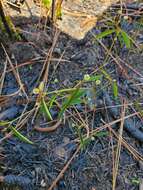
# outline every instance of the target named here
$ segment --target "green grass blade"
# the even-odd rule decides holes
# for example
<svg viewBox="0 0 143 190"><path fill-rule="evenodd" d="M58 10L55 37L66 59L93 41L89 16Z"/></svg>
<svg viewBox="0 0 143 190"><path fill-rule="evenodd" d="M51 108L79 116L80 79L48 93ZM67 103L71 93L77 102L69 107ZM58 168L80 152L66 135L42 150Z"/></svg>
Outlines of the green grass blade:
<svg viewBox="0 0 143 190"><path fill-rule="evenodd" d="M129 36L125 31L121 30L121 34L124 42L127 48L130 48L131 46L131 41Z"/></svg>
<svg viewBox="0 0 143 190"><path fill-rule="evenodd" d="M111 34L115 32L115 29L107 29L109 30L104 30L106 31L99 33L101 34L96 35L96 39L100 39L110 35Z"/></svg>
<svg viewBox="0 0 143 190"><path fill-rule="evenodd" d="M52 1L53 0L42 0L42 2L46 8L50 9Z"/></svg>
<svg viewBox="0 0 143 190"><path fill-rule="evenodd" d="M105 137L109 135L109 132L107 131L99 131L101 132L97 132L94 136L95 137Z"/></svg>
<svg viewBox="0 0 143 190"><path fill-rule="evenodd" d="M28 138L24 136L18 131L17 132L17 128L16 130L15 128L11 126L10 128L15 136L20 139L20 140L25 142L29 144L35 144L33 142L28 139Z"/></svg>
<svg viewBox="0 0 143 190"><path fill-rule="evenodd" d="M73 91L71 95L70 94L64 102L62 106L61 110L59 114L59 117L61 117L67 108L71 106L72 105L81 103L81 97L84 95L86 91L82 89L77 88L77 89Z"/></svg>
<svg viewBox="0 0 143 190"><path fill-rule="evenodd" d="M42 102L42 111L44 112L48 119L53 120L53 119L49 110L43 97Z"/></svg>
<svg viewBox="0 0 143 190"><path fill-rule="evenodd" d="M0 121L0 126L5 126L9 124L9 121Z"/></svg>
<svg viewBox="0 0 143 190"><path fill-rule="evenodd" d="M113 80L112 87L114 98L117 98L118 96L118 88L116 80Z"/></svg>
<svg viewBox="0 0 143 190"><path fill-rule="evenodd" d="M52 96L49 102L49 111L51 109L53 105L56 101L56 99L58 95L56 94Z"/></svg>

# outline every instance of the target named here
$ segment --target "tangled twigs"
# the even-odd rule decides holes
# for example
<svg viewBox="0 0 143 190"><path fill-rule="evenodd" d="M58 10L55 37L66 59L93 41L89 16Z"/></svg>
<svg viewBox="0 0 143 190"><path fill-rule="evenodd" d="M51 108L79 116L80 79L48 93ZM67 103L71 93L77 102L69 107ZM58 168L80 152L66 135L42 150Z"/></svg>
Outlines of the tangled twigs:
<svg viewBox="0 0 143 190"><path fill-rule="evenodd" d="M132 136L138 140L138 141L143 142L143 132L135 126L134 125L134 121L130 118L128 118L128 119L124 121L124 126L125 130L127 130ZM107 92L103 91L103 96L105 100L106 105L110 107L108 110L112 117L116 119L117 119L119 115L119 111L117 107L111 107L109 106L113 106L113 102L111 98Z"/></svg>

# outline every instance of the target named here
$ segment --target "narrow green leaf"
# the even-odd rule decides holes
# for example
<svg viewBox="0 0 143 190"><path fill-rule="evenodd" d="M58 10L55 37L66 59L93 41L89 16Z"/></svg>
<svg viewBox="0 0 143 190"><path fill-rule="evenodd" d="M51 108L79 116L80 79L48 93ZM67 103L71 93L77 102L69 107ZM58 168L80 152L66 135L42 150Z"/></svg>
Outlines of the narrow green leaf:
<svg viewBox="0 0 143 190"><path fill-rule="evenodd" d="M103 75L94 75L92 76L91 76L90 80L93 81L101 80L102 76Z"/></svg>
<svg viewBox="0 0 143 190"><path fill-rule="evenodd" d="M0 121L0 126L5 126L9 124L9 121Z"/></svg>
<svg viewBox="0 0 143 190"><path fill-rule="evenodd" d="M17 128L16 130L15 128L11 126L10 128L15 136L19 138L20 140L25 142L29 144L35 144L33 142L28 139L28 138L24 136L18 131L17 132Z"/></svg>
<svg viewBox="0 0 143 190"><path fill-rule="evenodd" d="M79 103L80 99L85 93L86 91L82 89L77 88L77 89L73 91L71 95L70 94L64 102L62 106L61 110L59 114L59 117L61 117L66 109L72 105L76 104L74 103Z"/></svg>
<svg viewBox="0 0 143 190"><path fill-rule="evenodd" d="M132 184L139 185L140 184L140 180L136 178L134 178L131 180Z"/></svg>
<svg viewBox="0 0 143 190"><path fill-rule="evenodd" d="M121 46L122 48L124 44L123 38L120 32L118 35L119 36L117 36Z"/></svg>
<svg viewBox="0 0 143 190"><path fill-rule="evenodd" d="M42 108L44 109L42 109L45 114L46 115L48 119L53 120L53 119L49 110L43 97L42 102Z"/></svg>
<svg viewBox="0 0 143 190"><path fill-rule="evenodd" d="M78 134L80 141L80 145L83 149L84 145L84 142L83 137L81 133L81 128L78 128Z"/></svg>
<svg viewBox="0 0 143 190"><path fill-rule="evenodd" d="M130 48L131 46L131 41L129 36L125 31L121 30L121 34L123 38L123 40L127 48Z"/></svg>
<svg viewBox="0 0 143 190"><path fill-rule="evenodd" d="M49 103L49 111L51 109L54 103L55 101L56 103L57 94L56 94L52 96Z"/></svg>
<svg viewBox="0 0 143 190"><path fill-rule="evenodd" d="M136 100L134 104L135 107L137 111L139 111L142 117L143 117L143 110L141 106L142 105L140 105L138 100Z"/></svg>
<svg viewBox="0 0 143 190"><path fill-rule="evenodd" d="M59 6L57 6L56 14L56 18L58 18L58 19L62 17L62 8L60 4Z"/></svg>
<svg viewBox="0 0 143 190"><path fill-rule="evenodd" d="M103 137L109 135L109 132L105 131L101 131L97 133L93 136L98 137Z"/></svg>
<svg viewBox="0 0 143 190"><path fill-rule="evenodd" d="M114 98L117 98L118 96L118 88L116 80L113 80L112 87Z"/></svg>
<svg viewBox="0 0 143 190"><path fill-rule="evenodd" d="M112 78L110 76L104 69L101 69L101 71L105 77L107 79L111 82L112 82Z"/></svg>
<svg viewBox="0 0 143 190"><path fill-rule="evenodd" d="M111 34L115 32L115 29L107 29L109 30L104 30L106 31L99 33L101 34L96 35L96 39L100 39L110 35Z"/></svg>
<svg viewBox="0 0 143 190"><path fill-rule="evenodd" d="M42 0L42 4L43 3L45 7L49 9L51 6L52 0Z"/></svg>

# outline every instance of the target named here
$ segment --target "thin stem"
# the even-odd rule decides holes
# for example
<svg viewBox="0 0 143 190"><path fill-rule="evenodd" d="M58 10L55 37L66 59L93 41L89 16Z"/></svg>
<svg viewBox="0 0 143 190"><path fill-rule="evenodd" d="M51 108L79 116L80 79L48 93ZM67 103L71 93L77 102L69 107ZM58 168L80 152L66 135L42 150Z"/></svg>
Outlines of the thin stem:
<svg viewBox="0 0 143 190"><path fill-rule="evenodd" d="M11 39L12 37L12 32L7 22L3 8L3 6L1 0L0 1L0 16L3 23L6 31L8 34Z"/></svg>

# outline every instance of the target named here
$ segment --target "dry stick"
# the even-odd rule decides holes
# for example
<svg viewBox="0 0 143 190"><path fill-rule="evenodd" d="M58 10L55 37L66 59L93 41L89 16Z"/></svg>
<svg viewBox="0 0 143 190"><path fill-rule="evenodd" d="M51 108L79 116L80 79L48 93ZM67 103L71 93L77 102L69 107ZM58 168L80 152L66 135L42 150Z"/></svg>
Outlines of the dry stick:
<svg viewBox="0 0 143 190"><path fill-rule="evenodd" d="M1 95L4 82L5 78L6 71L7 67L7 59L5 62L4 69L2 75L0 79L0 95Z"/></svg>
<svg viewBox="0 0 143 190"><path fill-rule="evenodd" d="M80 146L78 146L77 150L75 152L67 163L63 168L59 174L48 189L48 190L52 190L63 176L66 171L73 160L76 156L77 154L80 150Z"/></svg>
<svg viewBox="0 0 143 190"><path fill-rule="evenodd" d="M55 34L53 41L52 47L51 47L47 56L46 60L45 64L46 62L46 67L45 72L43 78L43 80L46 84L48 80L48 74L49 70L50 62L52 55L54 49L58 38L60 33L60 32L57 33L56 31Z"/></svg>
<svg viewBox="0 0 143 190"><path fill-rule="evenodd" d="M44 128L35 126L34 129L40 132L52 132L56 130L60 125L62 121L61 118L60 120L56 122L56 124L50 127Z"/></svg>
<svg viewBox="0 0 143 190"><path fill-rule="evenodd" d="M56 36L56 32L55 34L51 48L50 48L46 57L46 59L43 66L42 70L40 74L39 79L41 78L44 73L43 80L46 84L47 78L48 80L48 75L49 67L52 55L54 48L56 44L57 39L59 35L59 32Z"/></svg>
<svg viewBox="0 0 143 190"><path fill-rule="evenodd" d="M108 54L109 56L110 54L110 56L115 62L121 70L122 71L124 71L124 75L128 78L128 74L127 73L120 63L118 61L112 54L104 44L99 40L98 41L102 46Z"/></svg>
<svg viewBox="0 0 143 190"><path fill-rule="evenodd" d="M135 149L133 149L135 148L130 145L121 137L122 139L122 143L124 147L128 149L128 150L134 157L135 158L138 160L139 160L143 161L143 156ZM119 139L119 135L117 135L115 131L110 127L110 129L116 138Z"/></svg>
<svg viewBox="0 0 143 190"><path fill-rule="evenodd" d="M51 19L54 24L55 11L56 5L56 0L52 0L51 14Z"/></svg>
<svg viewBox="0 0 143 190"><path fill-rule="evenodd" d="M27 0L25 0L25 4L28 10L31 17L33 16L31 9L29 5L29 1L28 3Z"/></svg>
<svg viewBox="0 0 143 190"><path fill-rule="evenodd" d="M99 132L103 130L104 129L105 129L110 126L111 127L110 131L111 130L118 140L118 135L116 135L116 134L112 128L111 126L121 121L123 119L121 118L119 119L118 119L109 123L107 123L104 125L94 130L89 134L94 135ZM140 156L140 152L139 154L135 149L134 150L132 146L128 145L127 144L125 140L123 138L122 141L123 144L129 151L130 152L134 155L134 158L135 156L137 160L138 159L143 160L143 157L141 156ZM124 117L124 120L134 116L137 115L138 115L139 112L136 112L134 113ZM137 156L133 153L136 152L137 155L138 153L139 156ZM75 141L78 142L77 138ZM82 136L85 137L85 136L86 135Z"/></svg>
<svg viewBox="0 0 143 190"><path fill-rule="evenodd" d="M121 123L119 133L119 137L117 149L115 157L115 162L113 174L113 179L112 190L115 190L116 184L117 175L118 171L119 163L120 156L122 141L122 137L121 139L123 132L124 120L125 114L125 110L126 108L124 104L123 110L121 116Z"/></svg>
<svg viewBox="0 0 143 190"><path fill-rule="evenodd" d="M10 59L4 46L3 45L2 43L2 47L7 57L7 59L12 69L14 75L18 84L19 84L20 88L26 96L27 100L28 98L28 97L26 93L22 83L20 77L17 73Z"/></svg>
<svg viewBox="0 0 143 190"><path fill-rule="evenodd" d="M40 61L32 59L33 60L30 60L28 61L15 66L14 67L15 69L20 68L24 66L31 65L41 62L41 63L45 61L44 60L40 60ZM59 59L57 58L51 58L50 62L51 61L54 61L59 62ZM68 62L68 63L71 61L65 60L60 58L60 62ZM12 70L13 69L9 69L5 72L11 72ZM36 62L37 61L39 62Z"/></svg>
<svg viewBox="0 0 143 190"><path fill-rule="evenodd" d="M123 136L120 136L120 137L122 140L122 144L123 144L125 148L127 148L130 153L138 160L143 160L143 156L130 145L121 137ZM113 130L111 126L115 124L116 124L116 122L117 120L114 121L109 123L103 122L106 124L102 126L104 127L102 127L98 128L101 130L96 129L98 130L94 130L94 134L96 131L96 133L102 130L103 129L107 128L107 127L109 128L110 126L110 131L112 131L112 132L117 139L119 139L119 135L118 136L114 130ZM138 115L139 112L135 112L135 113L124 117L124 120L134 116L137 115ZM124 106L127 106L127 104L124 104ZM122 119L123 118L120 118L120 122Z"/></svg>
<svg viewBox="0 0 143 190"><path fill-rule="evenodd" d="M141 77L143 77L143 75L140 73L128 63L123 60L119 57L118 58L124 65L125 63L126 68L127 67L135 73Z"/></svg>
<svg viewBox="0 0 143 190"><path fill-rule="evenodd" d="M122 118L118 118L120 119L116 119L116 120L109 123L107 123L104 125L92 131L91 134L98 132L99 132L104 129L105 129L109 126L111 126L115 124L116 124L122 120ZM135 116L140 112L135 112L135 113L125 116L124 119L127 119L131 117Z"/></svg>
<svg viewBox="0 0 143 190"><path fill-rule="evenodd" d="M1 103L1 95L4 82L5 78L6 71L7 67L7 60L6 60L4 68L3 73L0 79L0 112L1 110L2 105L1 107L2 104Z"/></svg>
<svg viewBox="0 0 143 190"><path fill-rule="evenodd" d="M0 98L0 106L2 106L6 105L7 107L8 103L13 99L10 99L10 98L15 96L19 94L20 90L17 90L17 91L11 94L7 95L1 95Z"/></svg>
<svg viewBox="0 0 143 190"><path fill-rule="evenodd" d="M68 46L66 46L66 47L62 53L59 59L58 58L58 63L55 65L54 70L51 75L51 77L49 81L49 83L50 83L55 73L57 68L62 61L63 61L65 60L63 59L62 59L65 53ZM69 61L64 61L66 62L71 62ZM52 59L51 58L51 60L52 60Z"/></svg>

